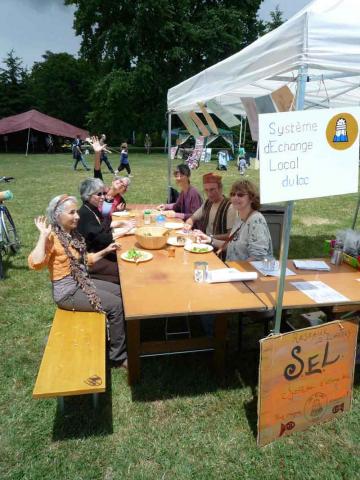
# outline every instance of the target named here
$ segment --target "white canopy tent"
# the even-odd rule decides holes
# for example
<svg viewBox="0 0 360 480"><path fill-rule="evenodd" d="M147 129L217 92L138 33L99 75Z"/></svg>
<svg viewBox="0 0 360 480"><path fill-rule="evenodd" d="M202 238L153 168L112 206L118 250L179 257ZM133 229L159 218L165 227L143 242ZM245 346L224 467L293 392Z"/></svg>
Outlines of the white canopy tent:
<svg viewBox="0 0 360 480"><path fill-rule="evenodd" d="M259 39L241 51L168 90L168 110L172 112L187 112L191 110L198 110L198 103L214 99L235 114L245 113L239 97L257 97L271 93L286 84L294 91L299 67L305 65L311 84L307 86L306 91L304 108L353 106L360 104L360 12L358 0L315 0L278 28Z"/></svg>
<svg viewBox="0 0 360 480"><path fill-rule="evenodd" d="M286 85L296 94L296 110L331 107L360 106L360 12L358 0L315 0L297 14L275 30L262 37L241 51L168 90L169 131L171 128L171 114L198 110L198 102L215 101L235 114L244 114L244 109L241 102L241 97L257 97L269 94ZM280 333L281 312L293 206L293 202L288 202L283 232L281 254L281 272L277 292L275 333Z"/></svg>

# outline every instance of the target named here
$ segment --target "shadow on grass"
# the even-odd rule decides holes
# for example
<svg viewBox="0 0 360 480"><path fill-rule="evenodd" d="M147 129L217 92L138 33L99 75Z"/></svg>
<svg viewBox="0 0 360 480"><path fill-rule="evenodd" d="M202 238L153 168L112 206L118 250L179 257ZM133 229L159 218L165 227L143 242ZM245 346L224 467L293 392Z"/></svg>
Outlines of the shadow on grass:
<svg viewBox="0 0 360 480"><path fill-rule="evenodd" d="M235 363L233 369L235 377L236 377L238 386L249 388L251 389L251 400L244 403L244 408L249 426L255 438L257 434L257 404L258 398L257 393L259 361L259 344L256 349L254 345L250 350L247 349L249 344L246 344L246 349L244 346L243 348L234 359Z"/></svg>
<svg viewBox="0 0 360 480"><path fill-rule="evenodd" d="M132 397L133 401L144 402L150 402L156 400L163 400L181 396L194 396L206 393L214 392L226 384L226 380L218 380L212 368L212 353L192 353L188 354L166 356L142 359L141 366L142 374L140 383L132 387Z"/></svg>
<svg viewBox="0 0 360 480"><path fill-rule="evenodd" d="M133 401L146 402L169 399L176 397L195 396L220 390L239 389L239 382L235 374L234 363L231 354L227 355L224 378L218 378L213 367L213 352L208 352L196 353L177 354L143 358L141 362L141 378L140 383L132 387L132 395ZM141 322L141 334L142 340L165 340L165 319L158 319L154 323L150 319ZM192 338L204 335L199 318L195 316L189 318ZM171 319L171 328L183 330L186 326L183 318L177 319Z"/></svg>
<svg viewBox="0 0 360 480"><path fill-rule="evenodd" d="M113 433L112 396L111 371L108 367L106 377L106 392L99 394L97 408L95 409L93 405L93 395L87 395L64 397L65 402L63 411L57 406L52 436L53 441L64 440L74 438L85 438L91 436L105 436Z"/></svg>
<svg viewBox="0 0 360 480"><path fill-rule="evenodd" d="M2 260L2 266L4 278L0 280L5 280L10 277L11 273L11 271L28 271L28 269L27 265L16 265L14 261L12 260L16 260L11 256L8 256L4 257L3 255Z"/></svg>

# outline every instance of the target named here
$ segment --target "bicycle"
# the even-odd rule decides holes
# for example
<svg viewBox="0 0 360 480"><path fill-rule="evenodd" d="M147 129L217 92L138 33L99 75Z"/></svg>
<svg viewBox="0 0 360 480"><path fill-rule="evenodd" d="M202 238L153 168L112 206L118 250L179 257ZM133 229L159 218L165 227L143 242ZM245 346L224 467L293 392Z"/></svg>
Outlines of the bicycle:
<svg viewBox="0 0 360 480"><path fill-rule="evenodd" d="M4 279L3 256L13 253L14 254L19 250L20 246L20 241L19 237L17 233L16 227L8 208L4 205L4 201L13 198L13 194L9 191L4 192L0 192L0 280ZM10 183L15 177L0 177L0 182Z"/></svg>

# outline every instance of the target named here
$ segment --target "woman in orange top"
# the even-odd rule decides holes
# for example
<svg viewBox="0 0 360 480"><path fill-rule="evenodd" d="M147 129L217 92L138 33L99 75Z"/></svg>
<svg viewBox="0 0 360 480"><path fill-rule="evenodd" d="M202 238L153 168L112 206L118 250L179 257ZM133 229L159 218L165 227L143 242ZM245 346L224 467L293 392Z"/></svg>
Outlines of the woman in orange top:
<svg viewBox="0 0 360 480"><path fill-rule="evenodd" d="M114 366L127 367L127 357L125 337L123 309L119 286L102 280L90 279L87 268L111 252L117 249L116 243L112 243L104 249L95 253L87 254L85 240L76 230L79 218L76 198L68 195L60 195L50 201L47 211L48 223L45 217L41 216L35 219L35 224L40 233L37 244L29 256L28 261L30 268L37 270L48 267L52 283L54 300L59 307L66 310L91 311L105 312L109 323L110 339L109 357Z"/></svg>

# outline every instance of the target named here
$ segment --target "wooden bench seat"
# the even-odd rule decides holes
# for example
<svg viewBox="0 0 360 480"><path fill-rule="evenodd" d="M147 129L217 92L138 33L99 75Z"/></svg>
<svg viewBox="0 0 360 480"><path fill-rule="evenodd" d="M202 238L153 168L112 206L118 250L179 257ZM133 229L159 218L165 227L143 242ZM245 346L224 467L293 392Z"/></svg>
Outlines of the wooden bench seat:
<svg viewBox="0 0 360 480"><path fill-rule="evenodd" d="M104 392L106 388L105 365L105 352L106 348L105 335L105 315L92 312L80 312L57 309L42 360L33 393L33 398L60 397L74 395L93 394Z"/></svg>

